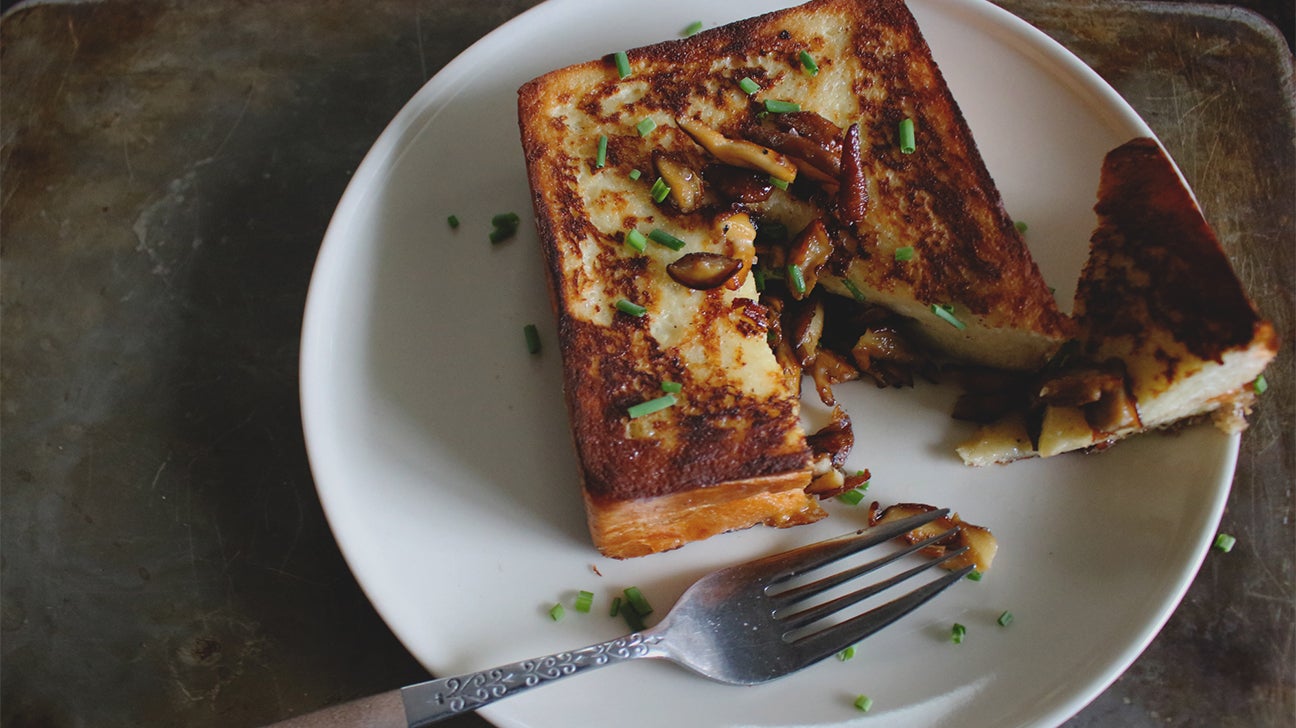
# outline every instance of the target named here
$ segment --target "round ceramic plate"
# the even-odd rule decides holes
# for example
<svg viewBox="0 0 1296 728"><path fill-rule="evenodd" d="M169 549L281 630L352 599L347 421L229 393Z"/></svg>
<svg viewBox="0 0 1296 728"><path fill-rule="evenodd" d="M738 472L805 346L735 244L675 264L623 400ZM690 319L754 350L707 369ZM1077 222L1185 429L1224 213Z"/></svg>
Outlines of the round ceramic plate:
<svg viewBox="0 0 1296 728"><path fill-rule="evenodd" d="M696 19L710 27L782 6L773 1L555 0L521 15L475 44L428 83L394 119L356 172L324 239L309 295L302 344L303 417L313 472L332 530L362 587L399 638L429 670L445 676L618 637L626 627L606 614L611 595L636 584L663 612L693 579L715 568L852 530L865 522L864 508L830 502L831 519L789 530L759 528L709 539L674 552L621 562L599 557L588 540L561 390L561 375L516 123L516 89L534 75L621 49L671 38ZM1204 556L1227 494L1238 443L1207 426L1132 439L1099 456L1076 455L981 469L963 467L952 448L969 430L948 416L954 393L925 382L910 390L880 390L860 381L835 388L854 421L857 443L848 465L872 470L871 499L946 505L996 532L1002 549L982 582L965 582L865 643L851 661L830 660L765 686L738 688L712 683L665 662L645 661L592 673L512 698L482 712L499 726L827 726L856 721L855 695L870 695L872 726L1009 726L1057 724L1081 708L1133 661L1176 606ZM1149 130L1132 110L1084 64L1032 27L981 0L912 0L911 5L1014 218L1029 222L1027 241L1060 300L1069 301L1086 251L1101 160L1106 151ZM547 609L583 589L596 594L595 611L552 622ZM487 240L492 215L517 211L525 221L516 238L494 246ZM546 348L529 356L522 327L536 323ZM954 621L968 627L962 645L948 639ZM1016 616L1006 629L995 622L1005 609Z"/></svg>

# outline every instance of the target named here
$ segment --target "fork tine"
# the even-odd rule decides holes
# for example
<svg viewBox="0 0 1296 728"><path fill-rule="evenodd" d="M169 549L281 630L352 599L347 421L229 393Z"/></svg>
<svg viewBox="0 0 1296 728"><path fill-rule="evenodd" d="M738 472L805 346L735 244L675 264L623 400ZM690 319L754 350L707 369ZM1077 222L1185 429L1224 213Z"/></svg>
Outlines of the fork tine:
<svg viewBox="0 0 1296 728"><path fill-rule="evenodd" d="M768 580L766 588L816 568L896 537L943 517L949 513L949 509L942 508L873 527L860 530L853 533L801 547L751 564L752 568L758 568L762 571L782 568L783 572Z"/></svg>
<svg viewBox="0 0 1296 728"><path fill-rule="evenodd" d="M958 532L958 526L946 531L864 564L837 573L807 584L768 595L773 599L781 603L792 604L814 596L827 590L887 565L905 556L932 545Z"/></svg>
<svg viewBox="0 0 1296 728"><path fill-rule="evenodd" d="M926 561L905 571L878 582L870 584L852 592L784 617L776 609L775 616L787 630L794 630L837 612L846 607L868 598L933 567L967 552L967 546L945 554L938 558ZM868 572L897 558L927 545L941 537L948 536L949 532L938 537L934 537L895 554L842 573L860 572L856 576ZM836 576L822 580L822 582L834 581L838 584L847 581ZM820 581L806 586L817 587Z"/></svg>
<svg viewBox="0 0 1296 728"><path fill-rule="evenodd" d="M905 595L850 619L794 641L793 645L801 651L801 656L808 664L836 653L848 645L856 643L883 628L922 605L953 584L963 578L975 568L972 564L957 571L953 571L910 592ZM932 560L932 564L939 563L942 559Z"/></svg>

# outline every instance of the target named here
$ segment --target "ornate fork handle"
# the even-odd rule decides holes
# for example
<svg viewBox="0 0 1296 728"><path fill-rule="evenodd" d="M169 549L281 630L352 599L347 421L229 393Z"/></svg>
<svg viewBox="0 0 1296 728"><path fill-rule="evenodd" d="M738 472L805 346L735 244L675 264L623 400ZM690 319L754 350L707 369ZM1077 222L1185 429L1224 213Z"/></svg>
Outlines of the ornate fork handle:
<svg viewBox="0 0 1296 728"><path fill-rule="evenodd" d="M664 635L649 632L635 632L623 637L571 651L521 661L473 673L433 680L406 687L400 690L410 728L425 726L447 717L474 710L503 698L552 681L593 669L639 658L665 655L659 647Z"/></svg>

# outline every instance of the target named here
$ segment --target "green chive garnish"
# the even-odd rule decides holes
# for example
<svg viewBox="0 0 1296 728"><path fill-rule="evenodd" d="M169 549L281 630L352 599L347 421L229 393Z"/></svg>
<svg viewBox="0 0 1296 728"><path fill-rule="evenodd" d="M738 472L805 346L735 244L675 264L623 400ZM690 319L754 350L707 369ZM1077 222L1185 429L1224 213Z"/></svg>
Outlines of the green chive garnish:
<svg viewBox="0 0 1296 728"><path fill-rule="evenodd" d="M913 259L915 254L913 246L904 246L906 247L897 248L894 253L894 259L897 261L909 261Z"/></svg>
<svg viewBox="0 0 1296 728"><path fill-rule="evenodd" d="M856 649L853 645L845 648L837 654L838 660L845 661L852 659L855 655Z"/></svg>
<svg viewBox="0 0 1296 728"><path fill-rule="evenodd" d="M641 616L646 616L652 613L653 609L639 588L633 586L626 588L623 592L627 602L634 611Z"/></svg>
<svg viewBox="0 0 1296 728"><path fill-rule="evenodd" d="M750 78L743 78L738 84L741 90L750 95L755 93L761 89L760 85L755 81Z"/></svg>
<svg viewBox="0 0 1296 728"><path fill-rule="evenodd" d="M670 194L670 187L666 184L662 178L658 177L651 188L650 193L655 203L661 203Z"/></svg>
<svg viewBox="0 0 1296 728"><path fill-rule="evenodd" d="M574 607L576 611L584 613L590 612L594 596L592 592L581 590L578 593L574 603Z"/></svg>
<svg viewBox="0 0 1296 728"><path fill-rule="evenodd" d="M614 60L620 79L625 79L631 75L631 70L627 54L623 51L619 51L614 54Z"/></svg>
<svg viewBox="0 0 1296 728"><path fill-rule="evenodd" d="M837 496L838 500L853 506L858 505L866 497L862 489L857 488L843 492Z"/></svg>
<svg viewBox="0 0 1296 728"><path fill-rule="evenodd" d="M760 267L756 267L752 271L754 282L757 292L765 292L766 275L764 269Z"/></svg>
<svg viewBox="0 0 1296 728"><path fill-rule="evenodd" d="M620 614L632 632L638 632L645 629L645 623L643 617L639 614L627 604L620 610Z"/></svg>
<svg viewBox="0 0 1296 728"><path fill-rule="evenodd" d="M973 570L967 574L967 579L978 582L982 580L983 574L977 570Z"/></svg>
<svg viewBox="0 0 1296 728"><path fill-rule="evenodd" d="M452 229L456 229L460 226L460 222L456 215L449 215L447 218L447 223Z"/></svg>
<svg viewBox="0 0 1296 728"><path fill-rule="evenodd" d="M799 54L799 58L801 62L803 69L812 76L817 75L819 69L815 60L808 51L802 50Z"/></svg>
<svg viewBox="0 0 1296 728"><path fill-rule="evenodd" d="M608 142L608 138L605 134L599 136L596 157L596 167L601 168L605 167Z"/></svg>
<svg viewBox="0 0 1296 728"><path fill-rule="evenodd" d="M647 238L636 229L632 229L626 233L625 240L626 244L638 252L644 252L646 248Z"/></svg>
<svg viewBox="0 0 1296 728"><path fill-rule="evenodd" d="M647 237L652 241L675 251L681 250L685 246L685 242L674 236L658 228L654 228Z"/></svg>
<svg viewBox="0 0 1296 728"><path fill-rule="evenodd" d="M628 175L629 179L637 181L640 178L642 174L640 170L636 168L631 170Z"/></svg>
<svg viewBox="0 0 1296 728"><path fill-rule="evenodd" d="M662 391L674 394L682 391L682 384L670 381L663 381L660 386Z"/></svg>
<svg viewBox="0 0 1296 728"><path fill-rule="evenodd" d="M520 222L519 216L515 213L501 213L493 216L491 220L493 228L489 236L491 243L498 243L514 236L518 229Z"/></svg>
<svg viewBox="0 0 1296 728"><path fill-rule="evenodd" d="M953 313L953 307L949 305L932 304L929 309L937 316L956 328L961 330L966 329L966 324L959 320Z"/></svg>
<svg viewBox="0 0 1296 728"><path fill-rule="evenodd" d="M641 317L645 315L648 310L644 307L634 303L626 299L622 298L615 303L615 307L622 312L635 317Z"/></svg>
<svg viewBox="0 0 1296 728"><path fill-rule="evenodd" d="M524 335L528 351L532 354L536 354L540 352L541 348L541 343L537 327L533 324L528 324L524 326Z"/></svg>
<svg viewBox="0 0 1296 728"><path fill-rule="evenodd" d="M622 597L616 596L612 600L609 612L609 616L614 618L614 617L618 616L622 602Z"/></svg>
<svg viewBox="0 0 1296 728"><path fill-rule="evenodd" d="M789 185L790 184L786 181L778 178L771 175L769 178L769 182L776 187L783 190L787 190Z"/></svg>
<svg viewBox="0 0 1296 728"><path fill-rule="evenodd" d="M862 712L867 712L870 710L873 703L872 699L865 695L859 695L855 700L854 704L856 708Z"/></svg>
<svg viewBox="0 0 1296 728"><path fill-rule="evenodd" d="M771 113L789 113L798 112L802 109L798 103L773 99L768 99L764 101L764 109Z"/></svg>
<svg viewBox="0 0 1296 728"><path fill-rule="evenodd" d="M1267 381L1262 373L1256 377L1252 385L1253 392L1258 395L1263 394L1268 388Z"/></svg>
<svg viewBox="0 0 1296 728"><path fill-rule="evenodd" d="M1226 553L1230 551L1236 543L1236 538L1230 534L1224 533L1219 533L1215 539L1213 545L1215 549Z"/></svg>
<svg viewBox="0 0 1296 728"><path fill-rule="evenodd" d="M684 29L681 34L684 37L688 37L695 34L703 28L703 22L699 20L693 22Z"/></svg>
<svg viewBox="0 0 1296 728"><path fill-rule="evenodd" d="M663 396L634 405L627 408L628 415L632 419L651 414L673 406L677 401L673 394L665 394Z"/></svg>
<svg viewBox="0 0 1296 728"><path fill-rule="evenodd" d="M1015 227L1019 233L1024 233L1027 231L1028 227L1027 223L1019 220L1014 222Z"/></svg>
<svg viewBox="0 0 1296 728"><path fill-rule="evenodd" d="M842 278L841 281L844 287L849 291L853 298L859 302L865 302L865 297L862 291L848 278Z"/></svg>
<svg viewBox="0 0 1296 728"><path fill-rule="evenodd" d="M636 129L641 137L646 136L656 128L656 122L650 117L646 117L636 124Z"/></svg>
<svg viewBox="0 0 1296 728"><path fill-rule="evenodd" d="M916 149L914 122L910 117L900 121L899 130L900 151L905 154L912 154Z"/></svg>
<svg viewBox="0 0 1296 728"><path fill-rule="evenodd" d="M556 603L549 609L549 615L553 621L559 621L565 616L565 610L561 603Z"/></svg>
<svg viewBox="0 0 1296 728"><path fill-rule="evenodd" d="M787 268L788 280L793 290L799 295L806 293L806 283L801 269L796 264L788 263Z"/></svg>
<svg viewBox="0 0 1296 728"><path fill-rule="evenodd" d="M998 616L997 623L1002 627L1006 627L1011 624L1014 618L1011 612L1005 610Z"/></svg>
<svg viewBox="0 0 1296 728"><path fill-rule="evenodd" d="M963 642L966 632L966 627L959 623L954 623L951 630L951 641L956 644L960 644Z"/></svg>

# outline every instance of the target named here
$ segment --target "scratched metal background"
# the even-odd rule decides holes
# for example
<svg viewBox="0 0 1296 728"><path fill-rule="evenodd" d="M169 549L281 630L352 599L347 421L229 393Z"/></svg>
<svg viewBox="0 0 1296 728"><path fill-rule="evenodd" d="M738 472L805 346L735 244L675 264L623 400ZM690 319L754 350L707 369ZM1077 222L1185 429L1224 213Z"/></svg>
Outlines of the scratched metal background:
<svg viewBox="0 0 1296 728"><path fill-rule="evenodd" d="M315 498L301 440L296 380L300 316L311 266L330 214L354 167L393 114L426 79L468 44L533 2L289 0L271 3L104 0L85 4L27 4L0 20L0 487L0 723L6 726L254 725L419 679L423 673L380 622L344 567ZM1293 130L1292 2L1251 0L1282 28L1230 7L1182 4L1001 0L1083 57L1137 107L1178 159L1243 278L1286 342L1244 447L1223 528L1239 536L1239 547L1225 557L1211 555L1167 628L1124 676L1069 726L1289 726L1296 722L1296 542L1292 490L1296 477L1296 301L1296 134ZM451 724L469 728L486 724L469 716Z"/></svg>

